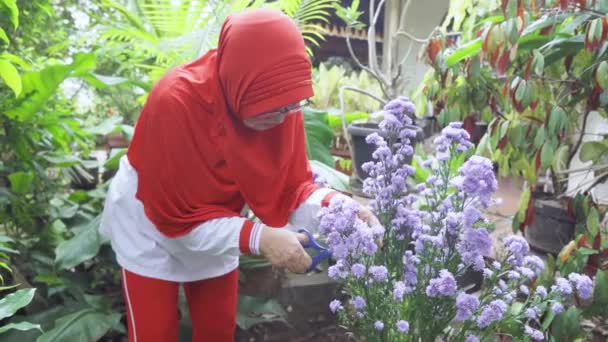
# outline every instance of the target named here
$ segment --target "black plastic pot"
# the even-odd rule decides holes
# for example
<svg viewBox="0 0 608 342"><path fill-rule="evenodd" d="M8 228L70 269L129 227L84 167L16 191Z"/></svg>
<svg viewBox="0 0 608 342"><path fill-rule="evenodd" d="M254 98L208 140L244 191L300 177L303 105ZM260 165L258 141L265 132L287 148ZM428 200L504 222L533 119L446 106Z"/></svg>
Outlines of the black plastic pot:
<svg viewBox="0 0 608 342"><path fill-rule="evenodd" d="M382 135L377 123L354 123L349 125L347 131L351 138L353 151L352 152L353 165L356 177L361 182L369 176L363 169L362 166L365 163L373 160L372 154L376 148L375 146L367 143L366 138L369 134L376 133ZM407 127L413 130L417 131L417 136L414 141L414 144L422 140L424 136L422 127L409 125ZM406 162L411 162L411 159Z"/></svg>
<svg viewBox="0 0 608 342"><path fill-rule="evenodd" d="M474 144L478 144L481 139L485 134L487 131L489 125L485 122L481 121L477 121L475 124L475 128L474 129L473 134L471 134L471 140Z"/></svg>
<svg viewBox="0 0 608 342"><path fill-rule="evenodd" d="M575 231L575 223L574 219L570 217L565 206L557 200L552 198L536 198L533 200L534 210L534 222L524 230L524 235L530 246L534 249L540 252L558 255L562 248L566 245L573 239Z"/></svg>
<svg viewBox="0 0 608 342"><path fill-rule="evenodd" d="M429 137L440 132L441 131L441 127L436 117L434 116L427 116L422 119L416 121L416 125L422 128L424 135L424 137Z"/></svg>

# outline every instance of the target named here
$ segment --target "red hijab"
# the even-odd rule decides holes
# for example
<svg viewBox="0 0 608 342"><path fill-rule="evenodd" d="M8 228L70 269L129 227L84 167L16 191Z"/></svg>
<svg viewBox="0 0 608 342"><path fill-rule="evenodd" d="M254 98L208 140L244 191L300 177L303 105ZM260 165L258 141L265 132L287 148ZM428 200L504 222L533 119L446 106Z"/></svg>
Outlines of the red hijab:
<svg viewBox="0 0 608 342"><path fill-rule="evenodd" d="M282 124L265 131L255 131L246 127L242 119L273 110L312 97L311 68L300 31L290 18L277 11L265 9L259 9L233 15L227 18L222 28L218 48L210 51L197 60L173 69L154 86L136 124L134 137L128 151L128 159L139 175L137 197L143 203L146 214L160 232L169 237L182 236L204 221L219 217L238 216L245 202L265 224L277 227L287 225L288 215L316 189L306 154L302 113L289 115Z"/></svg>

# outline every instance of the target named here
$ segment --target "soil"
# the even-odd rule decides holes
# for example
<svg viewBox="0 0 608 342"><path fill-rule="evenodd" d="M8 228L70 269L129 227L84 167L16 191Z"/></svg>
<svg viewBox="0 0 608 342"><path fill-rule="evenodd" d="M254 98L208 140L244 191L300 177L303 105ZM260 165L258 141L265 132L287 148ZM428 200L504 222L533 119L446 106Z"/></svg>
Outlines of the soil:
<svg viewBox="0 0 608 342"><path fill-rule="evenodd" d="M344 328L335 324L332 324L319 329L316 329L305 334L299 333L282 323L276 323L262 324L254 327L247 331L239 331L234 341L241 342L329 342L352 342L361 341L356 338Z"/></svg>

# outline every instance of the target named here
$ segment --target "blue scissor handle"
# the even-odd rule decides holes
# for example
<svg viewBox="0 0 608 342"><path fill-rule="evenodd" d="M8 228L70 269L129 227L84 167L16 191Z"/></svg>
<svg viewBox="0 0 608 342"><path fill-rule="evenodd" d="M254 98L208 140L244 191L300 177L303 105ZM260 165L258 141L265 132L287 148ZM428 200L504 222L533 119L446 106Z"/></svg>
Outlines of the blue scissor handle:
<svg viewBox="0 0 608 342"><path fill-rule="evenodd" d="M315 269L318 264L324 260L329 258L333 255L330 250L320 245L309 231L305 229L300 229L299 232L306 234L308 238L308 242L302 244L303 248L307 249L310 248L315 249L319 251L319 253L312 257L312 261L311 265L306 272L310 272Z"/></svg>

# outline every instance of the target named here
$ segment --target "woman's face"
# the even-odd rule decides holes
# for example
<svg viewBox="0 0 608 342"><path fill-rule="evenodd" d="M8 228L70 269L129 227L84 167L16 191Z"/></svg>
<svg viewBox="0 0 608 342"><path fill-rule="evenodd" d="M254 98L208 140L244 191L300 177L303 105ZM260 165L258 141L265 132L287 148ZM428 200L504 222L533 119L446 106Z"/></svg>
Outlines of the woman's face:
<svg viewBox="0 0 608 342"><path fill-rule="evenodd" d="M260 114L253 117L248 118L243 121L246 126L257 131L261 131L270 129L279 125L283 122L288 115L297 113L301 111L302 105L299 103L295 103L273 111Z"/></svg>

